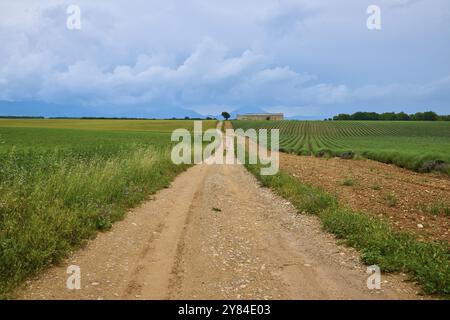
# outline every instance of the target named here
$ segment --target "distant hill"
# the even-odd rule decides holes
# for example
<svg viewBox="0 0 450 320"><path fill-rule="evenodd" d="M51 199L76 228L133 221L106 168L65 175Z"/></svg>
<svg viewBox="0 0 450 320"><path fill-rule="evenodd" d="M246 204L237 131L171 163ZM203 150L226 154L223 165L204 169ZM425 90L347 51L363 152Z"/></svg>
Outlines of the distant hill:
<svg viewBox="0 0 450 320"><path fill-rule="evenodd" d="M0 116L6 116L59 117L118 117L141 118L182 118L186 117L195 118L203 118L202 115L194 111L176 107L150 107L146 104L120 107L119 106L111 107L110 111L104 112L105 108L84 107L79 105L69 104L56 104L34 101L24 101L18 102L0 101Z"/></svg>
<svg viewBox="0 0 450 320"><path fill-rule="evenodd" d="M37 101L30 102L24 101L18 102L0 101L0 116L28 116L37 117L41 116L46 117L79 117L86 116L91 117L100 116L100 114L96 113L91 110L78 106L57 104L51 104L43 102L35 102Z"/></svg>

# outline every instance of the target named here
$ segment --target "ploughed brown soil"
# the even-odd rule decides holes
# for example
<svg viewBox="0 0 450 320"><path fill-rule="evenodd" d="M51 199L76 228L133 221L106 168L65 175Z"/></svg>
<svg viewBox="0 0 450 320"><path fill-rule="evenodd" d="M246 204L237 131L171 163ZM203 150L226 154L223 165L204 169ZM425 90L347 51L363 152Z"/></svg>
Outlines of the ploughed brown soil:
<svg viewBox="0 0 450 320"><path fill-rule="evenodd" d="M312 185L320 187L337 196L341 204L352 209L361 211L387 220L391 226L398 230L405 230L415 232L422 240L441 240L450 242L450 216L445 214L443 210L437 214L433 214L430 209L440 203L450 206L450 177L443 174L425 174L417 173L391 165L369 160L348 160L337 158L326 159L309 156L302 156L280 153L280 169L293 175L299 179ZM342 184L346 179L350 179L354 182L354 186L346 186ZM385 198L391 194L397 201L390 201Z"/></svg>

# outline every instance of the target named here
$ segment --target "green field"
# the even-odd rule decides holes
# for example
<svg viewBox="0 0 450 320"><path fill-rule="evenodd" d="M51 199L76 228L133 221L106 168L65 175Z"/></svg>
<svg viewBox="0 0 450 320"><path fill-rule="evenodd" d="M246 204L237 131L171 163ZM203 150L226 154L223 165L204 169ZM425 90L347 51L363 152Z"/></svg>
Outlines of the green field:
<svg viewBox="0 0 450 320"><path fill-rule="evenodd" d="M284 152L307 155L335 156L351 150L360 156L387 163L392 163L416 171L421 171L426 163L433 160L441 160L450 164L450 122L365 121L233 121L234 128L250 129L275 128L280 129L280 150ZM448 168L444 167L444 171L450 172Z"/></svg>
<svg viewBox="0 0 450 320"><path fill-rule="evenodd" d="M180 128L193 129L193 120L114 120L92 119L81 120L77 119L0 119L0 127L14 127L37 128L50 128L73 129L99 130L120 131L135 131L166 132L171 132L175 129ZM216 121L210 120L212 121L203 121L203 125L209 128L213 128Z"/></svg>
<svg viewBox="0 0 450 320"><path fill-rule="evenodd" d="M193 121L83 120L21 120L0 119L0 297L27 277L64 257L70 250L80 245L98 230L108 229L114 221L121 219L128 208L135 206L149 195L168 185L176 175L184 170L187 166L176 166L170 160L171 147L170 134L173 129L180 128L193 129ZM203 121L203 129L214 128L217 121Z"/></svg>

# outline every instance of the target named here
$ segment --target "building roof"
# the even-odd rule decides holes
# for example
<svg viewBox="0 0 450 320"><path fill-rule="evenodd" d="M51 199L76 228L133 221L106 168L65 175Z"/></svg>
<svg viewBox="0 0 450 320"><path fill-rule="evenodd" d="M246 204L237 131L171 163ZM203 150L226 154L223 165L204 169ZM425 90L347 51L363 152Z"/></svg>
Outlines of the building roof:
<svg viewBox="0 0 450 320"><path fill-rule="evenodd" d="M283 113L250 113L246 114L238 114L238 116L275 116L273 115L279 116L283 116Z"/></svg>

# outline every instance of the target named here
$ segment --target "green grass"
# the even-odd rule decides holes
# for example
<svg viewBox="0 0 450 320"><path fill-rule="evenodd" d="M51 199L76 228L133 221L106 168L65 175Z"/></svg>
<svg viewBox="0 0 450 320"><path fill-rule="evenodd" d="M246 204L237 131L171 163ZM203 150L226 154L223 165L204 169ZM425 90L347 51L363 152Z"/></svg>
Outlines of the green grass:
<svg viewBox="0 0 450 320"><path fill-rule="evenodd" d="M425 163L432 160L442 160L448 164L439 170L450 174L450 122L416 122L394 121L271 121L233 121L233 127L247 129L276 128L280 129L280 150L284 152L306 155L337 156L346 151L354 151L358 157L363 157L386 163L391 163L415 171L421 171Z"/></svg>
<svg viewBox="0 0 450 320"><path fill-rule="evenodd" d="M28 122L24 120L7 120L9 126L3 126L3 119L0 124L0 297L4 297L27 277L60 260L99 230L106 230L116 221L122 218L126 211L160 189L168 186L176 175L186 169L187 165L177 166L170 161L171 144L169 131L160 127L161 123L157 121L152 129L152 121L145 121L147 131L134 130L133 122L127 122L130 130L109 131L104 129L111 123L119 120L105 120L97 126L101 130L87 129L82 120L74 121L84 130L72 129L50 128L54 123L41 120ZM171 122L170 129L181 127L192 128L192 121ZM45 128L35 127L39 121L49 127ZM212 121L204 127L214 127L216 122ZM31 127L22 127L23 123L32 123ZM51 120L57 122L59 127L60 120Z"/></svg>
<svg viewBox="0 0 450 320"><path fill-rule="evenodd" d="M442 200L438 200L428 205L421 205L417 208L423 212L426 212L436 216L440 215L449 216L450 216L450 204Z"/></svg>
<svg viewBox="0 0 450 320"><path fill-rule="evenodd" d="M440 243L427 243L419 241L413 234L395 232L384 222L374 217L340 207L335 198L322 190L301 182L296 178L281 171L273 176L260 176L260 165L246 165L247 169L257 177L263 185L269 187L278 194L291 202L300 213L309 213L318 215L322 222L325 229L334 234L348 245L357 249L361 254L362 261L368 265L376 264L385 272L406 272L410 274L411 279L420 283L425 293L446 296L450 295L450 255L448 249L448 244Z"/></svg>
<svg viewBox="0 0 450 320"><path fill-rule="evenodd" d="M447 245L436 243L426 243L419 241L412 234L393 232L387 224L363 214L340 208L330 208L320 214L325 229L334 234L340 239L344 239L346 244L355 248L361 252L361 259L365 264L370 265L377 264L384 272L409 272L413 280L418 281L422 286L424 293L450 295L450 259Z"/></svg>
<svg viewBox="0 0 450 320"><path fill-rule="evenodd" d="M144 131L169 133L178 128L185 128L192 131L194 125L192 120L101 120L94 119L90 120L70 119L0 119L0 127L7 128L16 128L20 127L25 128L49 128L72 129L98 130L119 131ZM203 129L215 128L216 120L207 120L203 122Z"/></svg>
<svg viewBox="0 0 450 320"><path fill-rule="evenodd" d="M300 184L295 178L291 178L289 175L282 173L270 176L263 176L259 174L260 167L256 165L247 165L247 167L261 182L263 186L273 188L281 196L287 199L297 208L299 212L317 214L331 206L335 205L336 200L320 189L314 188L305 184Z"/></svg>
<svg viewBox="0 0 450 320"><path fill-rule="evenodd" d="M375 183L375 184L370 185L370 188L374 190L381 190L381 188L382 188L380 184Z"/></svg>
<svg viewBox="0 0 450 320"><path fill-rule="evenodd" d="M386 205L390 207L394 207L396 206L398 201L396 195L393 193L389 193L385 195L384 198Z"/></svg>
<svg viewBox="0 0 450 320"><path fill-rule="evenodd" d="M344 186L354 186L355 184L355 180L351 178L347 178L345 179L340 183Z"/></svg>

